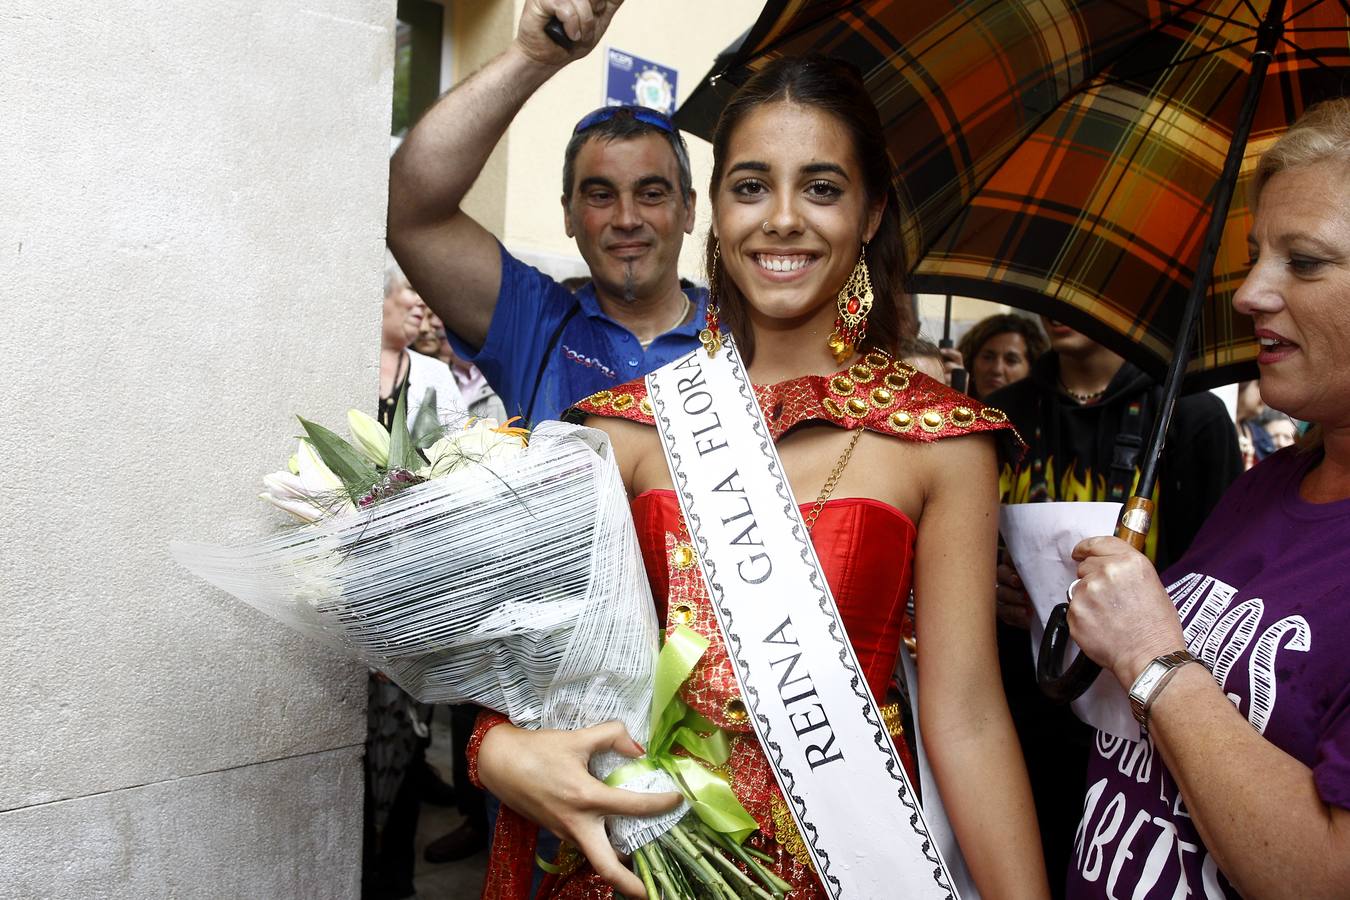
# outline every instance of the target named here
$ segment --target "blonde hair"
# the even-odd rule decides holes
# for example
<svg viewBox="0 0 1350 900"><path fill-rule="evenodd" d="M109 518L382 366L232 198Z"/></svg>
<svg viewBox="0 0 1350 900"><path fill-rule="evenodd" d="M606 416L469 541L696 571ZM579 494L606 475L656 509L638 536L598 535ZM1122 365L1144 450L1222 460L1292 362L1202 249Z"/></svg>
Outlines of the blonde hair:
<svg viewBox="0 0 1350 900"><path fill-rule="evenodd" d="M1350 167L1350 98L1339 98L1318 103L1310 108L1261 156L1251 180L1250 205L1254 210L1261 191L1273 176L1290 169L1299 168L1329 160L1337 160Z"/></svg>
<svg viewBox="0 0 1350 900"><path fill-rule="evenodd" d="M1249 204L1254 212L1261 192L1273 176L1285 171L1329 161L1338 161L1350 169L1350 98L1338 98L1319 103L1309 108L1261 157L1251 180ZM1319 451L1323 443L1321 425L1315 424L1295 442L1301 452Z"/></svg>

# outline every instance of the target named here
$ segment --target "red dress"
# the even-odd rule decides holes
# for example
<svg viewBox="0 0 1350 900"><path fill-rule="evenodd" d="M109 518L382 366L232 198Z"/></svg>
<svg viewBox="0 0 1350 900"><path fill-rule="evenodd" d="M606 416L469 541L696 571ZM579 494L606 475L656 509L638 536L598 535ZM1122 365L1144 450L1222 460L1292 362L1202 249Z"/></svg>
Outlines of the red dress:
<svg viewBox="0 0 1350 900"><path fill-rule="evenodd" d="M794 885L793 898L825 898L766 759L755 738L697 564L674 551L687 537L673 490L647 491L632 500L632 511L653 595L668 630L684 623L710 639L710 646L680 692L683 700L732 735L732 758L720 771L761 829L747 843L775 858L775 872ZM913 631L906 610L911 585L916 526L902 511L876 500L849 498L826 502L812 530L812 539L852 644L874 697L885 699L903 637ZM983 406L901 363L873 357L833 377L810 376L755 390L775 440L795 426L810 421L824 421L852 429L859 427L904 439L927 442L976 431L1010 429L1002 412ZM531 884L535 826L503 805L499 818L483 897L525 899ZM544 880L539 897L609 900L614 894L574 850L560 858L561 872ZM652 422L643 382L634 382L617 391L597 393L577 406L582 412ZM483 733L504 717L485 713L471 746L471 767ZM893 736L899 737L899 710L890 706L882 709ZM912 780L916 778L906 745L897 738L896 746Z"/></svg>

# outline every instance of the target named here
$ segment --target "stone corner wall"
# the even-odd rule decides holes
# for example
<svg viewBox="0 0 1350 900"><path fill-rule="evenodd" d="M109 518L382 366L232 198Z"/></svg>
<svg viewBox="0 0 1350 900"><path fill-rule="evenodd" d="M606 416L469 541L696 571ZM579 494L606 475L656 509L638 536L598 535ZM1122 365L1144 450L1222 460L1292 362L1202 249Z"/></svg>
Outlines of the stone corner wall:
<svg viewBox="0 0 1350 900"><path fill-rule="evenodd" d="M365 679L362 671L178 570L166 551L171 538L231 542L277 527L280 515L255 499L261 474L281 467L293 448L297 412L338 426L348 406L374 410L392 76L394 0L314 0L304 3L167 4L151 0L106 5L10 0L0 30L0 149L0 288L5 299L0 344L7 390L0 392L0 441L11 485L0 530L0 593L4 603L0 706L0 897L356 897L359 891Z"/></svg>

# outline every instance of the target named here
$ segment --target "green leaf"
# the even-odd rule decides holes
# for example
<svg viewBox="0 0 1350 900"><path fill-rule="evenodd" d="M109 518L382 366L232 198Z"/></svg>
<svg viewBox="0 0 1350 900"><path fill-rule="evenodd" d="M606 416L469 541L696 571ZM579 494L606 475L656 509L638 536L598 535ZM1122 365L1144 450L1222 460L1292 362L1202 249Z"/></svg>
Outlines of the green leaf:
<svg viewBox="0 0 1350 900"><path fill-rule="evenodd" d="M423 431L414 430L413 444L420 450L425 451L439 440L447 435L451 429L449 426L437 425L436 427Z"/></svg>
<svg viewBox="0 0 1350 900"><path fill-rule="evenodd" d="M411 470L418 468L422 463L410 438L406 417L407 383L405 382L398 399L390 432L389 465L390 470L399 468ZM435 412L434 390L429 389L427 393L431 403L424 402L423 409L429 404Z"/></svg>
<svg viewBox="0 0 1350 900"><path fill-rule="evenodd" d="M307 434L308 439L324 463L342 481L349 496L354 499L364 496L380 478L378 470L360 455L358 451L339 435L323 426L298 417Z"/></svg>
<svg viewBox="0 0 1350 900"><path fill-rule="evenodd" d="M441 424L439 420L435 388L429 388L410 430L414 446L423 449L427 448L445 434L446 430Z"/></svg>

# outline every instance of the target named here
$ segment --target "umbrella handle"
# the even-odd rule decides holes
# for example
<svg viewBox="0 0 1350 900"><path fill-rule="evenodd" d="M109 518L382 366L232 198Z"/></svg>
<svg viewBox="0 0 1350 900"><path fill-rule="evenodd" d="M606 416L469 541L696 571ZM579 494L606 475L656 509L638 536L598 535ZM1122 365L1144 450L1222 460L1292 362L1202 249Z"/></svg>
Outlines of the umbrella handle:
<svg viewBox="0 0 1350 900"><path fill-rule="evenodd" d="M959 392L967 393L967 370L963 367L959 366L949 371L950 387ZM954 343L950 338L945 336L937 343L940 350L954 348ZM947 321L945 327L949 332L951 299L949 295L947 303Z"/></svg>
<svg viewBox="0 0 1350 900"><path fill-rule="evenodd" d="M1037 680L1043 694L1052 701L1061 704L1070 703L1087 691L1101 672L1101 667L1081 651L1067 670L1063 670L1063 658L1071 637L1067 618L1069 606L1067 602L1056 605L1047 620L1037 662ZM1128 500L1124 506L1114 535L1130 544L1134 549L1142 551L1151 525L1154 505L1151 499L1136 496Z"/></svg>
<svg viewBox="0 0 1350 900"><path fill-rule="evenodd" d="M1061 672L1065 650L1071 638L1067 619L1069 603L1060 603L1054 607L1047 621L1038 659L1037 676L1040 689L1047 698L1056 703L1067 704L1081 696L1093 683L1100 672L1100 667L1081 651L1069 667Z"/></svg>
<svg viewBox="0 0 1350 900"><path fill-rule="evenodd" d="M545 34L560 48L570 52L574 49L575 44L566 33L563 25L558 17L553 16L544 27Z"/></svg>

